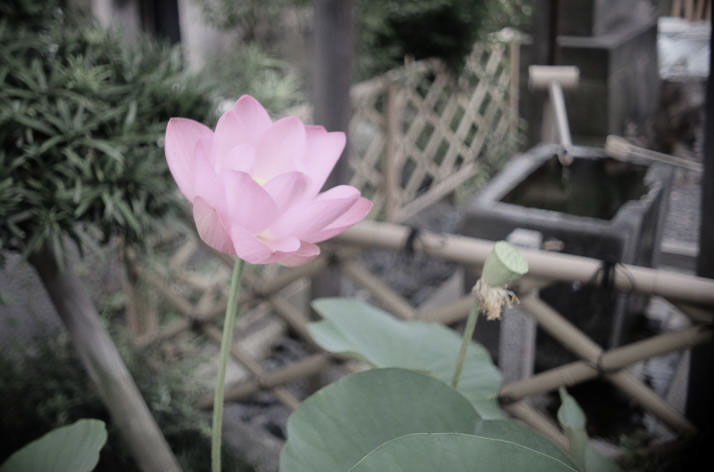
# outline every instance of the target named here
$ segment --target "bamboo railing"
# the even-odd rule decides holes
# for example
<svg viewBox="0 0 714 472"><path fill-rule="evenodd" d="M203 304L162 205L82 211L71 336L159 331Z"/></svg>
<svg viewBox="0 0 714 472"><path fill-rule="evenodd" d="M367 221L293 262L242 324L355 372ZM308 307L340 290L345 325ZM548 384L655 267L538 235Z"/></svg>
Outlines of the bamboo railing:
<svg viewBox="0 0 714 472"><path fill-rule="evenodd" d="M535 283L522 283L521 308L531 315L541 327L582 359L503 386L500 397L504 409L562 445L568 443L553 421L524 401L530 396L555 390L562 386L571 386L596 377L604 377L675 432L689 435L695 429L683 415L627 370L634 363L711 341L714 300L714 280L677 273L628 265L618 265L618 275L614 280L617 288L666 297L687 307L693 325L681 330L662 334L608 351L604 350L565 318L539 299L534 287L565 280L596 283L601 261L588 258L536 250L522 250L530 266L529 279ZM466 317L472 300L469 295L424 312L412 307L407 300L366 270L356 261L357 249L376 248L402 251L410 230L407 226L365 221L334 239L341 249L329 244L325 254L308 264L264 280L257 274L250 274L245 281L241 310L259 302L267 302L273 310L315 353L290 365L268 373L237 345L232 348L233 359L245 367L252 376L249 380L227 388L226 401L241 401L262 390L270 391L286 407L294 409L300 401L283 387L290 382L315 376L336 362L342 365L342 360L321 351L310 338L307 327L310 317L306 306L300 307L283 296L280 291L301 279L309 278L332 264L342 269L343 275L368 291L377 303L400 318L451 323ZM129 258L140 282L149 284L184 319L151 337L140 340L140 345L146 348L166 341L186 330L198 327L211 342L220 343L220 333L214 324L215 315L224 311L225 301L221 299L212 304L192 302L176 293L176 285L140 264L134 256ZM477 270L482 266L493 242L461 236L422 231L412 247L415 252L454 261ZM202 288L205 284L197 282L198 276L177 276ZM208 396L198 406L210 409L211 402ZM218 254L217 259L228 265L233 261ZM187 236L194 248L199 249L194 236ZM173 264L174 270L185 271Z"/></svg>

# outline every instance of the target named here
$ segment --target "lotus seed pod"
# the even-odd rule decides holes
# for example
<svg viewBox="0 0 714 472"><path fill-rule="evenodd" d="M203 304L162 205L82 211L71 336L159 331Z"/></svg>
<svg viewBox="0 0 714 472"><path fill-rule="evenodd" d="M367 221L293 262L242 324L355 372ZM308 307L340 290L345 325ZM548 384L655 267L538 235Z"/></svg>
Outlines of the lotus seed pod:
<svg viewBox="0 0 714 472"><path fill-rule="evenodd" d="M486 259L482 273L482 278L490 287L503 287L523 276L528 270L528 265L526 260L514 246L504 241L500 241L495 244L493 249L489 254Z"/></svg>

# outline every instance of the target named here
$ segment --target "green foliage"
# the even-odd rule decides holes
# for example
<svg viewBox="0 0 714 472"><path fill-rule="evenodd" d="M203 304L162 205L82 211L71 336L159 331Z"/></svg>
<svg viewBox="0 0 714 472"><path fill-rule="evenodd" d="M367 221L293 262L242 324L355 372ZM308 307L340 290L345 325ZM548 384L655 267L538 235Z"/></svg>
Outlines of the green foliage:
<svg viewBox="0 0 714 472"><path fill-rule="evenodd" d="M62 12L57 10L65 6L65 2L61 0L46 0L42 1L32 0L5 0L0 3L0 17L13 24L20 23L29 28L36 28L41 27L48 19Z"/></svg>
<svg viewBox="0 0 714 472"><path fill-rule="evenodd" d="M308 2L305 0L272 0L268 1L260 0L193 0L196 4L201 5L204 19L211 24L223 29L238 28L243 41L250 43L257 42L265 46L273 37L278 30L281 13L285 7Z"/></svg>
<svg viewBox="0 0 714 472"><path fill-rule="evenodd" d="M441 470L459 471L561 471L576 472L575 468L563 453L541 436L503 421L504 425L479 427L480 419L472 405L454 389L431 376L399 368L383 368L350 375L314 394L297 408L288 421L288 439L280 457L281 472L384 471L405 471L413 472Z"/></svg>
<svg viewBox="0 0 714 472"><path fill-rule="evenodd" d="M67 424L84 417L98 418L106 422L108 429L108 441L101 454L98 470L105 472L136 470L134 464L100 399L93 390L67 339L52 340L43 338L23 346L4 346L0 354L0 395L5 405L13 406L0 408L0 463L16 450L50 429ZM198 472L210 470L210 434L207 418L200 415L195 406L203 392L198 390L187 374L196 364L187 360L157 369L150 367L149 356L136 354L124 337L115 335L115 341L148 406L184 470ZM224 454L225 469L238 472L250 470L230 454Z"/></svg>
<svg viewBox="0 0 714 472"><path fill-rule="evenodd" d="M544 436L504 419L490 420L483 418L482 411L492 414L500 411L497 407L483 408L493 403L500 384L500 375L481 346L471 343L467 344L463 386L458 390L445 383L451 378L462 342L455 333L438 324L401 321L358 300L342 299L322 299L314 302L313 307L325 319L309 326L310 334L319 345L327 350L357 358L377 368L345 377L312 395L295 410L288 420L288 439L280 457L280 470L285 472L349 470L354 472L399 471L561 471L578 472L574 462L561 450Z"/></svg>
<svg viewBox="0 0 714 472"><path fill-rule="evenodd" d="M356 299L334 299L317 299L312 306L324 319L309 326L310 335L320 346L329 351L344 354L366 362L375 367L400 367L427 373L444 382L449 382L452 378L462 342L461 338L453 331L439 324L414 321L400 321L385 312ZM471 342L467 347L463 372L458 389L472 404L481 417L492 419L505 417L496 402L502 379L500 373L493 364L488 353L481 345Z"/></svg>
<svg viewBox="0 0 714 472"><path fill-rule="evenodd" d="M544 436L527 427L513 421L507 420L486 420L478 422L474 434L498 440L503 440L512 441L536 451L541 451L550 456L574 469L575 465L570 457L556 445Z"/></svg>
<svg viewBox="0 0 714 472"><path fill-rule="evenodd" d="M365 79L402 64L406 55L417 59L440 57L454 70L460 69L464 59L470 51L479 34L484 15L484 0L358 0L356 13L357 29L357 48L358 54L356 67L359 79Z"/></svg>
<svg viewBox="0 0 714 472"><path fill-rule="evenodd" d="M314 472L348 470L364 456L383 443L406 434L425 432L471 432L479 416L466 399L445 384L431 377L404 369L375 369L346 377L311 396L290 416L287 428L289 440L281 453L280 470L284 472L309 470Z"/></svg>
<svg viewBox="0 0 714 472"><path fill-rule="evenodd" d="M215 95L232 100L243 94L249 94L255 97L268 110L276 113L304 102L304 97L300 89L300 81L295 71L285 62L270 56L266 53L256 44L249 44L228 55L221 55L209 59L203 69L202 78L206 87Z"/></svg>
<svg viewBox="0 0 714 472"><path fill-rule="evenodd" d="M48 243L59 255L65 235L79 241L83 226L97 228L105 240L117 233L136 243L172 206L174 189L163 157L162 138L167 120L172 116L184 116L202 120L212 115L213 106L198 83L183 74L181 52L143 38L135 47L127 47L114 35L83 21L66 17L62 10L49 8L47 14L26 23L3 20L0 24L0 146L0 247L29 253Z"/></svg>
<svg viewBox="0 0 714 472"><path fill-rule="evenodd" d="M99 458L99 452L106 441L107 435L104 423L98 420L88 419L81 419L70 425L54 429L16 452L0 466L0 472L90 472L97 465Z"/></svg>
<svg viewBox="0 0 714 472"><path fill-rule="evenodd" d="M440 433L432 434L418 433L400 437L388 442L372 451L349 471L354 472L379 472L387 470L391 472L431 472L437 470L447 470L451 472L548 471L563 471L574 472L575 469L551 456L529 448L513 441L492 439L469 434L457 433Z"/></svg>
<svg viewBox="0 0 714 472"><path fill-rule="evenodd" d="M569 442L569 447L568 451L581 472L617 472L620 470L614 462L597 452L590 443L586 430L586 418L584 413L573 397L568 394L564 387L560 388L561 405L557 413L558 420L560 423Z"/></svg>
<svg viewBox="0 0 714 472"><path fill-rule="evenodd" d="M514 28L523 31L527 32L531 30L531 22L534 6L534 0L495 0L487 3L486 8L483 30L487 32L494 32L506 27Z"/></svg>

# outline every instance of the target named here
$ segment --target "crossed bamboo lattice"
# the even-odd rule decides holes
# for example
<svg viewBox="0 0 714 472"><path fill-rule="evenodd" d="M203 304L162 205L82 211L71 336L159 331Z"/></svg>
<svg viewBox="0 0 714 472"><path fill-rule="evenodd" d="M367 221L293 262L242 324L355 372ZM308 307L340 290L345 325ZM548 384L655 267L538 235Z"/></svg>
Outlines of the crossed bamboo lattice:
<svg viewBox="0 0 714 472"><path fill-rule="evenodd" d="M273 393L280 402L293 410L301 402L283 386L316 374L337 362L350 371L355 366L320 350L308 335L309 314L284 297L284 289L331 266L367 290L380 305L397 317L452 324L466 317L473 299L469 295L427 311L420 311L356 261L361 248L403 249L410 229L398 224L446 195L479 171L480 161L510 150L506 145L517 131L518 79L518 43L513 39L477 46L467 60L463 75L454 82L437 62L418 62L354 87L352 94L354 113L350 128L356 144L349 162L353 172L352 183L375 201L375 213L388 222L364 222L342 235L326 247L322 256L300 268L279 270L273 265L246 275L240 310L265 303L315 352L286 367L268 372L236 343L232 349L233 358L250 372L251 379L227 388L226 401L238 401L265 389ZM502 386L500 401L506 410L565 447L568 441L550 419L527 404L525 398L602 376L639 403L675 432L690 433L695 429L684 416L626 370L633 363L711 341L714 300L714 280L632 266L618 266L614 278L615 288L662 296L674 302L692 321L693 326L606 351L539 298L538 288L553 281L597 282L600 260L527 249L525 253L532 271L520 286L522 306L538 324L581 360ZM220 344L220 332L215 323L224 311L231 259L207 251L189 229L170 235L176 247L164 272L126 251L129 329L140 335L136 343L145 348L161 344L189 330L200 330L212 342ZM456 262L478 271L493 243L461 236L422 232L414 247L415 251ZM136 297L136 284L146 284L180 315L179 319L158 330L150 310L141 316ZM199 253L202 260L215 262L210 274L189 269L187 262ZM200 404L210 408L209 398Z"/></svg>

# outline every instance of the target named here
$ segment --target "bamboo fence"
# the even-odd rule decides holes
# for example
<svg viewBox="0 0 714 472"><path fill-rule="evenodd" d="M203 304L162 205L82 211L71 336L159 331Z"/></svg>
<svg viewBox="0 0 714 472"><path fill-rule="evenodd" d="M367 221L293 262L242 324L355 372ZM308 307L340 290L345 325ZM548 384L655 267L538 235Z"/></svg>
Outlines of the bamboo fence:
<svg viewBox="0 0 714 472"><path fill-rule="evenodd" d="M512 38L488 46L477 46L467 62L467 70L453 89L437 62L420 62L356 87L352 94L355 110L351 126L355 146L350 162L354 172L352 183L374 199L377 211L387 222L364 221L333 240L316 260L294 269L278 269L272 266L245 274L239 310L248 311L259 305L265 306L308 346L312 353L295 363L269 372L241 348L240 340L232 347L232 358L247 370L251 378L239 384L227 386L226 401L241 401L260 391L271 391L283 405L293 410L300 402L285 386L298 380L311 378L336 365L351 371L360 367L324 352L310 338L307 327L311 317L306 303L296 303L285 291L331 266L339 268L344 276L368 291L378 304L401 319L415 319L451 324L466 317L472 302L470 294L423 312L414 307L405 298L359 264L357 257L363 249L374 248L403 251L412 229L398 223L453 191L456 186L473 176L489 153L500 153L498 145L514 136L517 125L517 73L518 43ZM714 280L643 267L617 265L612 282L617 289L664 297L676 304L691 319L692 327L605 351L565 318L539 299L536 289L557 281L599 283L601 260L537 250L522 250L530 265L528 277L521 285L522 306L547 332L582 359L503 386L500 401L506 410L565 447L567 440L550 418L527 404L527 397L602 376L643 406L672 430L686 435L695 429L690 422L627 370L634 363L711 341L714 300ZM209 252L188 229L161 242L172 253L166 266L150 263L127 250L127 288L129 324L141 349L153 349L191 330L218 345L221 339L215 319L224 312L231 258ZM460 236L421 231L411 247L414 252L455 262L478 272L494 242ZM139 285L157 295L162 302L155 305L176 314L175 320L156 329L158 315L142 311L136 300ZM211 401L207 396L198 406L210 409ZM360 147L360 133L367 134L366 144ZM153 327L139 334L140 326Z"/></svg>
<svg viewBox="0 0 714 472"><path fill-rule="evenodd" d="M445 196L480 172L483 168L513 154L517 147L519 120L518 116L520 36L514 31L506 29L493 36L490 41L476 43L459 76L455 77L438 60L416 61L354 86L351 92L352 116L350 123L350 150L349 164L352 175L350 184L359 189L374 202L373 214L389 222L402 222ZM310 121L311 110L304 105L288 112Z"/></svg>
<svg viewBox="0 0 714 472"><path fill-rule="evenodd" d="M627 369L635 363L711 341L714 316L714 280L665 271L627 265L618 266L615 287L664 297L689 309L682 311L690 316L692 326L605 351L569 321L538 298L536 287L555 281L577 281L596 284L601 262L594 259L536 250L522 250L531 268L526 282L521 284L521 308L530 314L542 328L582 359L503 386L499 399L504 409L562 445L568 442L551 420L524 401L531 396L556 390L561 386L571 386L599 376L609 381L676 433L691 434L696 430L687 419ZM267 372L236 343L232 350L233 359L247 369L251 376L249 380L227 387L226 401L241 401L260 391L269 391L288 408L294 409L300 401L285 388L286 384L318 375L330 366L344 365L343 360L322 351L311 339L307 331L310 315L307 306L300 307L282 295L282 290L300 280L318 274L330 264L340 268L345 277L367 290L376 302L399 318L451 323L466 318L472 299L468 295L427 311L421 311L411 306L407 300L370 273L355 260L361 249L374 247L401 251L405 246L410 229L403 225L366 221L335 238L336 245L329 245L320 257L308 264L295 269L285 269L276 276L264 278L258 273L249 274L245 280L241 310L264 301L314 352L291 365ZM190 329L198 329L217 345L221 339L214 318L225 310L225 298L216 297L209 304L203 299L193 302L180 295L181 283L199 291L207 285L200 276L172 263L172 280L147 268L134 257L128 257L139 280L160 295L183 319L138 342L144 349L160 344ZM458 262L477 271L482 265L494 242L454 235L440 234L423 231L414 245L413 251ZM197 251L203 250L191 234L186 245ZM214 259L228 267L232 262L230 258L218 254ZM200 408L211 408L211 396L200 401ZM227 286L227 270L225 276L221 286Z"/></svg>

